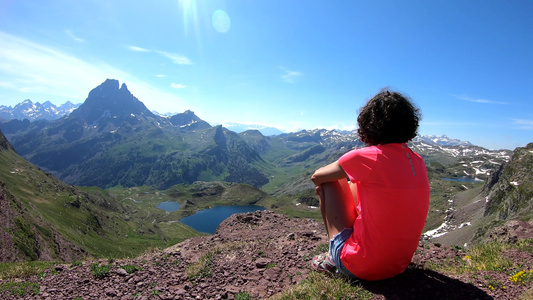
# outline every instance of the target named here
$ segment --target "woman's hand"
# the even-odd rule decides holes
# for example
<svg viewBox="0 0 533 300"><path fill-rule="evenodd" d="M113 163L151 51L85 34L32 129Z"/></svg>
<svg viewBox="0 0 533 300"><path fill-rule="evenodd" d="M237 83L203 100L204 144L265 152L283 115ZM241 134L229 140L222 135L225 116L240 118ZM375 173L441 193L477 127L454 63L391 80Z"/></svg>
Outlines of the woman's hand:
<svg viewBox="0 0 533 300"><path fill-rule="evenodd" d="M327 182L331 182L347 178L347 174L343 170L338 161L336 161L328 165L320 168L312 175L311 179L317 187L320 187L323 183Z"/></svg>
<svg viewBox="0 0 533 300"><path fill-rule="evenodd" d="M321 186L316 186L315 190L317 195L317 196L321 197L322 190L321 192Z"/></svg>

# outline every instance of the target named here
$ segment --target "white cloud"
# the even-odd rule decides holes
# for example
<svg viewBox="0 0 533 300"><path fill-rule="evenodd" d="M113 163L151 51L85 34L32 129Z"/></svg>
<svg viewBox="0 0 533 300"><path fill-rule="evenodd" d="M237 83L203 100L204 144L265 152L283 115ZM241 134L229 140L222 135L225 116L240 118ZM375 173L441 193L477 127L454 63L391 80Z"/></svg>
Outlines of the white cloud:
<svg viewBox="0 0 533 300"><path fill-rule="evenodd" d="M281 75L282 80L288 83L294 83L296 79L297 78L303 76L303 73L297 71L293 71L285 68L284 67L280 67L278 68L285 72Z"/></svg>
<svg viewBox="0 0 533 300"><path fill-rule="evenodd" d="M108 78L116 79L126 84L131 92L150 109L173 111L184 111L191 108L179 97L156 88L148 83L138 79L126 72L100 61L83 60L68 53L62 52L50 47L29 41L0 31L0 88L0 95L14 95L20 100L32 98L36 101L71 99L75 101L81 101L85 99L90 91ZM42 98L36 100L37 96Z"/></svg>
<svg viewBox="0 0 533 300"><path fill-rule="evenodd" d="M171 53L163 51L158 51L156 52L163 56L170 59L173 63L183 65L191 65L194 63L188 58L180 54L175 53Z"/></svg>
<svg viewBox="0 0 533 300"><path fill-rule="evenodd" d="M523 119L512 119L513 123L518 129L533 130L533 120Z"/></svg>
<svg viewBox="0 0 533 300"><path fill-rule="evenodd" d="M160 74L156 74L155 77L159 78L163 78L167 76L168 75Z"/></svg>
<svg viewBox="0 0 533 300"><path fill-rule="evenodd" d="M71 38L75 41L81 43L85 43L85 39L79 37L75 35L74 34L71 30L66 30L65 33Z"/></svg>
<svg viewBox="0 0 533 300"><path fill-rule="evenodd" d="M496 101L486 99L478 98L474 98L466 96L456 95L451 95L454 97L458 99L466 101L475 103L492 104L498 104L503 105L510 104L506 102Z"/></svg>
<svg viewBox="0 0 533 300"><path fill-rule="evenodd" d="M150 50L140 47L131 45L127 46L128 49L135 52L150 52Z"/></svg>
<svg viewBox="0 0 533 300"><path fill-rule="evenodd" d="M187 86L183 84L181 84L171 83L171 87L173 88L182 89L180 88L184 88Z"/></svg>
<svg viewBox="0 0 533 300"><path fill-rule="evenodd" d="M162 51L154 50L154 52L166 58L170 59L173 63L183 65L192 65L193 63L189 58L183 55L177 53L173 53ZM131 51L138 52L152 52L151 50L136 46L130 45L126 47Z"/></svg>

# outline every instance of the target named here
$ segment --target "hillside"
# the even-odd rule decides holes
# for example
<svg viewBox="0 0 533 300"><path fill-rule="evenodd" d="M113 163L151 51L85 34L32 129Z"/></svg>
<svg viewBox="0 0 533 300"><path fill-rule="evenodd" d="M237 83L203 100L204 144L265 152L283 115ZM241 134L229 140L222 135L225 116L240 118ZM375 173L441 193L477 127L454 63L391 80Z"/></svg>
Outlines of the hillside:
<svg viewBox="0 0 533 300"><path fill-rule="evenodd" d="M468 183L464 183L463 191L447 194L447 200L442 209L447 211L443 221L438 228L426 233L426 238L432 238L432 241L447 244L462 245L466 243L476 243L485 241L490 237L493 228L501 226L510 220L516 220L528 222L533 220L533 174L532 170L533 162L533 143L525 147L515 149L508 162L501 164L484 182L476 183L471 189L467 188ZM508 234L502 234L504 238L509 238ZM506 229L507 233L515 230Z"/></svg>
<svg viewBox="0 0 533 300"><path fill-rule="evenodd" d="M46 180L46 175L33 166L18 158L12 147L0 131L0 163L2 175L0 177L0 226L4 229L0 231L0 261L9 261L33 259L45 260L58 259L67 261L81 258L86 256L86 251L65 239L63 235L55 230L52 225L41 217L33 205L29 207L11 192L12 189L19 189L24 187L19 185L21 181L14 184L14 175L25 171L33 181L38 176ZM58 187L64 189L60 192L67 194L74 191L58 183ZM8 169L11 176L6 175ZM47 201L41 198L39 202Z"/></svg>
<svg viewBox="0 0 533 300"><path fill-rule="evenodd" d="M328 249L324 226L316 220L293 218L264 211L234 215L221 224L214 235L193 238L161 251L155 251L134 259L112 260L98 260L55 265L28 277L18 278L4 276L4 281L0 281L0 296L4 299L33 298L68 299L98 299L105 298L140 299L378 299L530 299L533 292L530 283L533 278L533 252L533 239L525 240L513 245L488 244L482 247L469 249L436 245L420 246L414 255L413 262L404 273L393 278L376 282L350 281L337 276L330 276L312 271L310 265L311 257Z"/></svg>
<svg viewBox="0 0 533 300"><path fill-rule="evenodd" d="M162 229L150 220L142 220L135 215L144 215L155 208L145 209L120 202L111 193L96 189L83 191L78 188L64 183L18 156L0 131L0 227L0 241L1 261L48 260L59 260L70 261L92 256L99 257L120 257L137 255L152 246L167 246L198 234L189 228L178 223L169 225Z"/></svg>

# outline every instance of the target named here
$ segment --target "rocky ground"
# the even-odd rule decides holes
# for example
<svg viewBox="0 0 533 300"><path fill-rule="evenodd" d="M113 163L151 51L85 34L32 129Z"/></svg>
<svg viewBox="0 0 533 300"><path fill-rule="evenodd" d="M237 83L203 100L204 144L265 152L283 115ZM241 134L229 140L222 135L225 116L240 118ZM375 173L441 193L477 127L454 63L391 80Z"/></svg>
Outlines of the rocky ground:
<svg viewBox="0 0 533 300"><path fill-rule="evenodd" d="M28 292L23 298L34 299L246 299L245 294L254 299L264 299L280 293L303 281L311 271L310 262L312 256L324 251L327 244L324 227L321 223L308 219L293 219L267 211L250 213L234 215L222 223L214 235L193 238L162 251L155 251L134 259L87 261L80 263L59 265L36 276L26 279ZM351 282L371 292L376 299L515 299L523 295L532 285L512 284L509 279L508 271L479 271L475 274L453 275L426 269L432 263L464 259L464 249L434 245L420 245L411 265L403 274L391 279L375 282ZM524 266L528 270L533 269L533 253L513 250L504 254L510 259ZM0 295L1 299L16 299L20 297L5 290Z"/></svg>

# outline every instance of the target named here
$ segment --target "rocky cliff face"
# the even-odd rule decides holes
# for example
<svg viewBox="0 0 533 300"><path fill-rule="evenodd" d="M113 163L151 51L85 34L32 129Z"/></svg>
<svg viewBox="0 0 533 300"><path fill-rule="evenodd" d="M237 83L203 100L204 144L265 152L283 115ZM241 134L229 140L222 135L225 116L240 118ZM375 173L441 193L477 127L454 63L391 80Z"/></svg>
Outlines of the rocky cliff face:
<svg viewBox="0 0 533 300"><path fill-rule="evenodd" d="M75 117L83 119L86 123L94 126L105 127L105 123L109 122L113 122L119 125L126 119L131 118L135 118L139 116L155 118L155 115L146 108L144 104L131 94L124 82L119 89L119 80L107 79L104 83L92 90L89 94L85 102L77 109L72 112L70 117Z"/></svg>
<svg viewBox="0 0 533 300"><path fill-rule="evenodd" d="M491 178L487 182L483 190L483 195L485 195L487 203L485 211L485 216L494 215L498 220L503 221L516 218L530 219L533 215L533 142L522 148L517 148L514 152L509 162L502 165L498 171L492 174Z"/></svg>

